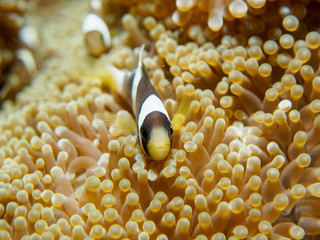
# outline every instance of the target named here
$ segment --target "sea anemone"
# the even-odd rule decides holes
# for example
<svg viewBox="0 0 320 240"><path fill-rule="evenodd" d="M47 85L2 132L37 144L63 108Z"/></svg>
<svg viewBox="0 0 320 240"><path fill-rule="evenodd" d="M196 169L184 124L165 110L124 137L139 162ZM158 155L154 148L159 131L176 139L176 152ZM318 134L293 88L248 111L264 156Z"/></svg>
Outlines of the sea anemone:
<svg viewBox="0 0 320 240"><path fill-rule="evenodd" d="M320 42L319 25L312 23L320 8L318 1L221 1L161 1L108 1L92 0L88 3L83 1L63 1L45 2L26 12L27 24L39 33L39 46L33 49L39 63L31 83L17 94L15 99L3 102L0 118L0 239L193 239L317 239L320 235L319 205L320 201L320 126L320 68ZM134 123L128 107L103 81L105 67L111 64L125 72L135 69L138 47L145 43L144 62L151 80L165 104L174 128L172 149L167 159L158 163L148 159L141 149L137 137L124 127ZM111 45L103 45L101 29L82 32L82 21L89 12L94 14L108 26L102 31L110 31ZM100 119L107 114L112 121L106 124ZM96 48L88 38L101 45Z"/></svg>

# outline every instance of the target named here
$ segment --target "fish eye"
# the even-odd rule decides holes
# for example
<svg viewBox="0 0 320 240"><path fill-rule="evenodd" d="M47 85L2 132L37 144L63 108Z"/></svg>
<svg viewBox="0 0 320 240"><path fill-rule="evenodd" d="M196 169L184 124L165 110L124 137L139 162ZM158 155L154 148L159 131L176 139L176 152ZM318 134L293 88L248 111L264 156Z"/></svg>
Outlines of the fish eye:
<svg viewBox="0 0 320 240"><path fill-rule="evenodd" d="M173 133L173 129L174 128L170 127L170 132L171 136Z"/></svg>
<svg viewBox="0 0 320 240"><path fill-rule="evenodd" d="M140 131L141 131L141 136L143 140L147 140L148 136L147 131L146 129L142 127Z"/></svg>

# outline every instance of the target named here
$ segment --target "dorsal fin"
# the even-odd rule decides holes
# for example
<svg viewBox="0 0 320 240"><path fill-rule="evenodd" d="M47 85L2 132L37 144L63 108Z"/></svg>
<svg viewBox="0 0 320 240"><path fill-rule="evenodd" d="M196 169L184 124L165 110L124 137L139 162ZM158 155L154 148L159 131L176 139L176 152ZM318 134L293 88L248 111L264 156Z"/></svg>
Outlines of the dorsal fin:
<svg viewBox="0 0 320 240"><path fill-rule="evenodd" d="M143 62L142 63L142 59L143 61L142 56L145 46L145 44L142 44L139 50L138 57L138 61L137 68L142 66Z"/></svg>

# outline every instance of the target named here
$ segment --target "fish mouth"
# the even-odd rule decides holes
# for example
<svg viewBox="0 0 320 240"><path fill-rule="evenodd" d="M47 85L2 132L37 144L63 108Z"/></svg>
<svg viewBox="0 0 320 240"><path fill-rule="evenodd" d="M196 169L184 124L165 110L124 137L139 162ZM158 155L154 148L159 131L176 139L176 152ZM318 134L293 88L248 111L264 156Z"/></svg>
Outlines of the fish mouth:
<svg viewBox="0 0 320 240"><path fill-rule="evenodd" d="M160 161L165 159L169 154L171 150L171 140L168 135L168 131L163 127L160 127L152 129L150 136L149 142L147 144L147 148L148 154L150 158L156 161Z"/></svg>
<svg viewBox="0 0 320 240"><path fill-rule="evenodd" d="M151 158L156 161L160 161L163 160L169 155L171 148L170 144L158 144L154 146L148 146L148 151Z"/></svg>

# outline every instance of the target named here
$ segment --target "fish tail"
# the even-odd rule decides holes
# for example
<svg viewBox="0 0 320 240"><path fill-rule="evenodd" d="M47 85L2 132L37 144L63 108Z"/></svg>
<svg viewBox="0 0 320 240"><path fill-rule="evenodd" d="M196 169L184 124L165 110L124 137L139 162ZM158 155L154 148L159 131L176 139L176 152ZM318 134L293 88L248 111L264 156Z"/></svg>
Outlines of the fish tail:
<svg viewBox="0 0 320 240"><path fill-rule="evenodd" d="M126 77L126 73L123 71L122 71L111 65L107 65L102 74L99 74L101 79L102 83L103 86L108 88L111 90L112 94L119 94L121 95L123 88L124 82Z"/></svg>

